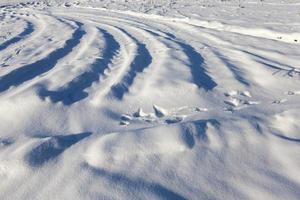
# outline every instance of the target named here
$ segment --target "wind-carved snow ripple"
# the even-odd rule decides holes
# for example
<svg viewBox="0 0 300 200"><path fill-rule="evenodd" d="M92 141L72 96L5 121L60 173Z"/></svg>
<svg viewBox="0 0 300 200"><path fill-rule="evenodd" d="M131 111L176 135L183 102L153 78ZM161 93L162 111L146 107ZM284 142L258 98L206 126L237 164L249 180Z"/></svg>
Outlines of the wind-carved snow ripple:
<svg viewBox="0 0 300 200"><path fill-rule="evenodd" d="M145 24L139 21L137 22L132 20L125 23L127 23L139 28L149 33L155 37L161 38L161 37L170 42L177 44L188 58L189 62L188 66L190 70L192 77L193 83L197 85L198 88L202 88L207 91L212 90L218 85L214 80L209 74L207 70L206 71L205 61L203 57L193 46L182 41L177 37L171 33L158 31L167 36L164 36L153 31L155 28L150 27L148 28L143 28L139 27L139 25L143 25L146 27L148 27L148 24ZM127 85L129 82L125 82L126 76L123 81L112 88L112 92L118 99L122 99L124 95L123 93L128 92L130 85ZM142 72L147 66L151 64L152 60L150 53L147 55L145 49L149 52L146 47L143 49L143 43L141 47L138 42L139 49L140 51L143 50L144 57L144 63L140 63L143 65L139 65L138 72ZM132 74L136 76L135 69L135 64L130 68L134 70ZM143 57L139 53L135 60L139 60ZM131 83L132 85L134 77L129 75L128 73L127 78L132 77ZM111 18L112 22L115 19ZM131 79L126 79L129 80Z"/></svg>
<svg viewBox="0 0 300 200"><path fill-rule="evenodd" d="M274 70L273 74L271 75L282 74L283 76L292 77L299 77L300 75L300 68L298 67L294 67L287 64L281 63L274 60L269 59L263 56L256 53L247 51L245 50L240 50L244 53L254 58L255 62L259 63L268 68Z"/></svg>
<svg viewBox="0 0 300 200"><path fill-rule="evenodd" d="M90 70L83 73L64 86L60 88L56 91L49 91L45 89L41 89L39 93L40 97L50 97L52 102L57 102L61 101L64 105L70 105L83 99L87 97L88 93L83 90L88 88L95 82L99 81L100 77L112 62L114 57L120 49L120 45L119 44L112 35L105 30L99 29L102 33L106 41L106 46L104 50L103 54L101 58L96 59L92 65Z"/></svg>
<svg viewBox="0 0 300 200"><path fill-rule="evenodd" d="M20 41L31 34L32 33L34 32L34 27L33 23L29 22L27 22L27 26L25 28L21 33L14 37L6 41L1 44L0 45L0 51L4 50L5 49L11 45L16 43Z"/></svg>
<svg viewBox="0 0 300 200"><path fill-rule="evenodd" d="M206 91L211 90L217 86L217 84L213 79L207 72L204 65L205 65L204 59L201 54L197 52L195 48L188 44L178 40L178 38L172 34L163 32L164 34L168 36L169 37L163 36L150 30L145 30L148 32L157 37L162 37L167 40L171 42L173 42L179 46L188 58L189 62L190 62L188 66L190 69L193 81L199 88L202 88L206 90Z"/></svg>
<svg viewBox="0 0 300 200"><path fill-rule="evenodd" d="M45 141L36 147L31 150L26 156L26 160L30 166L35 167L40 167L42 166L51 160L53 160L56 158L66 150L72 146L79 142L85 138L91 135L93 133L87 132L83 132L85 133L66 135L61 135L43 138Z"/></svg>
<svg viewBox="0 0 300 200"><path fill-rule="evenodd" d="M219 58L224 65L225 66L228 68L233 75L236 80L242 84L246 86L250 86L250 82L246 77L245 73L237 66L232 63L227 57L220 52L213 50L212 49L213 54L218 58Z"/></svg>
<svg viewBox="0 0 300 200"><path fill-rule="evenodd" d="M132 62L129 71L123 77L121 81L113 86L112 86L111 90L111 94L117 98L117 99L122 100L125 94L129 92L129 88L133 83L135 78L138 74L139 73L143 72L152 62L152 57L147 48L146 45L140 42L135 38L133 37L123 29L119 28L125 33L136 43L137 47L137 51L136 56Z"/></svg>
<svg viewBox="0 0 300 200"><path fill-rule="evenodd" d="M18 86L34 78L47 72L53 68L55 67L59 60L67 55L79 44L81 39L86 33L82 28L83 24L79 22L74 22L77 26L76 30L73 33L71 38L65 42L65 44L63 47L56 50L49 54L47 57L40 60L31 64L26 65L20 68L14 70L0 78L0 92L4 92L12 86Z"/></svg>
<svg viewBox="0 0 300 200"><path fill-rule="evenodd" d="M134 82L134 80L138 74L143 72L145 69L151 65L153 58L147 47L147 44L141 42L125 30L119 27L119 23L123 23L136 28L146 31L155 37L162 37L172 43L175 43L183 52L187 56L188 62L187 67L189 67L192 78L193 83L199 88L201 88L207 91L212 90L217 86L217 84L207 71L205 61L202 55L191 45L181 40L177 37L169 33L162 32L165 36L154 32L152 27L145 29L144 27L148 27L148 25L143 23L139 22L138 23L131 19L127 21L128 20L123 20L119 21L113 17L109 17L107 21L107 15L104 18L105 23L109 23L117 21L118 30L119 29L127 35L137 46L137 51L136 55L129 68L129 69L119 82L115 83L111 88L109 95L121 100L123 99L126 93L128 93L130 88ZM138 25L145 25L143 28ZM94 18L91 20L94 21Z"/></svg>
<svg viewBox="0 0 300 200"><path fill-rule="evenodd" d="M208 74L204 66L204 59L191 45L178 41L175 42L183 49L184 53L188 56L190 63L190 65L189 65L193 79L193 82L200 88L202 88L208 91L208 90L212 90L213 88L217 86L217 84Z"/></svg>

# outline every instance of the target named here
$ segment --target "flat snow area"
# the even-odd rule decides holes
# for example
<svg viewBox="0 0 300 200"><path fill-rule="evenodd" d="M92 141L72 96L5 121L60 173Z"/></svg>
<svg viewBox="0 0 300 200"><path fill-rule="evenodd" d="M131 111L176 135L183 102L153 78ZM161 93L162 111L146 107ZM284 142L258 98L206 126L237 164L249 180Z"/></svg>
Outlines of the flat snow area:
<svg viewBox="0 0 300 200"><path fill-rule="evenodd" d="M72 1L46 0L42 1L0 0L0 200L83 200L116 199L168 199L172 200L255 199L300 200L300 1L296 0L240 0L165 0L137 0L90 0Z"/></svg>

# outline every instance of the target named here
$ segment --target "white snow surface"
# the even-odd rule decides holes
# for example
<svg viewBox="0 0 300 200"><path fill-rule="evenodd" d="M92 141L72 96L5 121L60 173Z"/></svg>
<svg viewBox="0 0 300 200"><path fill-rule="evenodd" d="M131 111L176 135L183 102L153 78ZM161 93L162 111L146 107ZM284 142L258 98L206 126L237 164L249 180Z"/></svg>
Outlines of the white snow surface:
<svg viewBox="0 0 300 200"><path fill-rule="evenodd" d="M251 199L281 199L300 200L300 1L296 0L222 0L76 0L46 0L42 1L10 0L0 0L0 200L9 200L166 199L174 200Z"/></svg>

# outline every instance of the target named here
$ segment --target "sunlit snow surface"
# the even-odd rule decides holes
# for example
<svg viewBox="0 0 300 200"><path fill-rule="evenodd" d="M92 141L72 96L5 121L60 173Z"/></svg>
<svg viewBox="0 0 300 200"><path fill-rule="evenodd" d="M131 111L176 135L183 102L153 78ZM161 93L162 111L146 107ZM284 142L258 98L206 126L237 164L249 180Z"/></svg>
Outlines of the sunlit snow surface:
<svg viewBox="0 0 300 200"><path fill-rule="evenodd" d="M300 199L300 5L298 1L199 1L178 0L170 1L111 1L107 0L73 1L37 1L33 2L0 0L0 199L18 200L71 199L169 199L174 200L197 199Z"/></svg>

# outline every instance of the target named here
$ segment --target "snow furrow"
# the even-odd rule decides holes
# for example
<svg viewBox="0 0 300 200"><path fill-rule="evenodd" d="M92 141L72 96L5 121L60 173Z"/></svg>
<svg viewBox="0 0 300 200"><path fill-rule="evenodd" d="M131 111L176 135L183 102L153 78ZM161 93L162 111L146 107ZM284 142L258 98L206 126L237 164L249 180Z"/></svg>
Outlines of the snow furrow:
<svg viewBox="0 0 300 200"><path fill-rule="evenodd" d="M22 32L18 35L16 37L12 38L7 41L6 41L1 44L0 45L0 51L4 50L5 49L12 44L14 44L27 37L30 37L30 34L33 33L34 29L34 25L30 22L27 22L27 24L23 32Z"/></svg>
<svg viewBox="0 0 300 200"><path fill-rule="evenodd" d="M47 57L36 62L28 65L22 66L21 68L14 70L8 74L5 75L0 78L0 92L7 91L10 87L15 86L21 85L21 84L34 78L45 73L53 68L59 60L71 52L74 47L79 44L80 40L86 32L81 29L82 24L81 23L77 23L78 28L75 30L70 39L66 41L64 47L61 48L54 51L47 56Z"/></svg>
<svg viewBox="0 0 300 200"><path fill-rule="evenodd" d="M100 77L108 67L108 65L112 63L112 60L119 50L120 46L113 36L105 30L99 30L103 34L103 38L105 38L105 48L100 58L96 59L91 65L89 70L83 73L56 91L48 91L42 88L39 93L43 98L49 96L52 101L55 102L62 101L64 104L69 105L74 103L88 96L88 95L84 90L90 87L94 82L98 82Z"/></svg>

